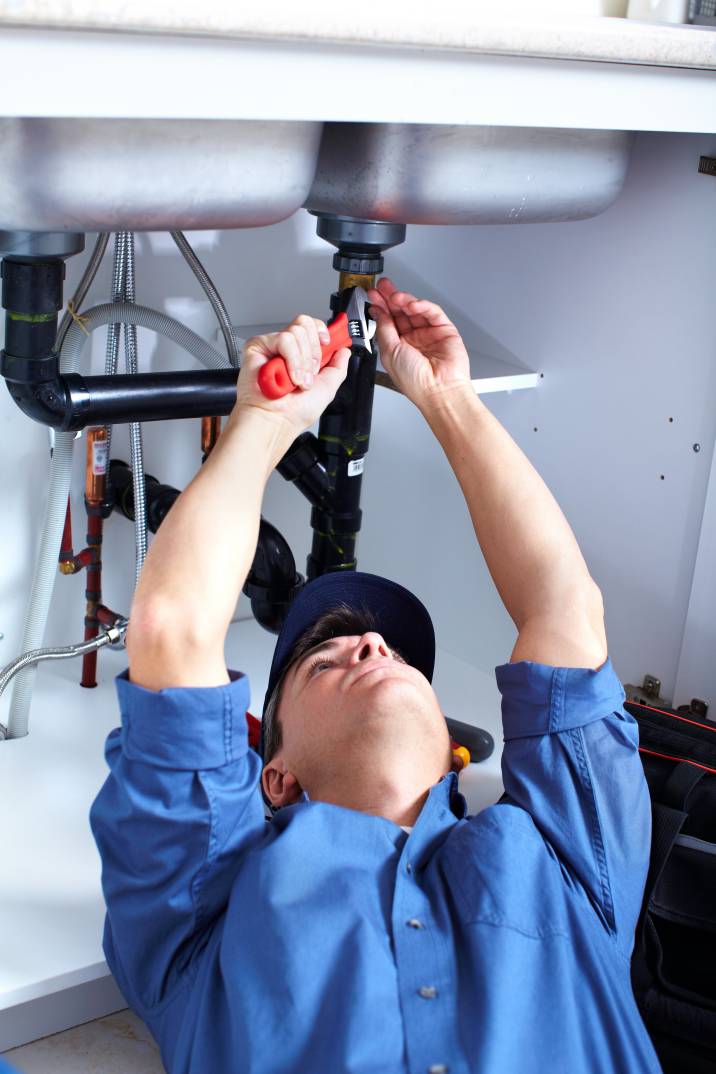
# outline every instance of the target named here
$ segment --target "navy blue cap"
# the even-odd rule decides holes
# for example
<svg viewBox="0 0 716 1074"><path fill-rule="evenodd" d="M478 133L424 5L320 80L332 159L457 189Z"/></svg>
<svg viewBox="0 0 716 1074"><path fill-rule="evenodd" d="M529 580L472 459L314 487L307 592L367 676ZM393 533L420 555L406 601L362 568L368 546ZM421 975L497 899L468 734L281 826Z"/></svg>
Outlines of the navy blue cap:
<svg viewBox="0 0 716 1074"><path fill-rule="evenodd" d="M377 630L392 648L397 649L407 662L422 672L428 680L432 682L435 660L435 636L432 620L426 608L418 598L407 589L394 581L375 575L354 571L327 573L307 583L292 602L276 643L263 709L263 713L278 681L291 659L295 646L302 634L326 612L341 602L355 609L368 609L374 616ZM263 727L262 723L260 752L263 757Z"/></svg>

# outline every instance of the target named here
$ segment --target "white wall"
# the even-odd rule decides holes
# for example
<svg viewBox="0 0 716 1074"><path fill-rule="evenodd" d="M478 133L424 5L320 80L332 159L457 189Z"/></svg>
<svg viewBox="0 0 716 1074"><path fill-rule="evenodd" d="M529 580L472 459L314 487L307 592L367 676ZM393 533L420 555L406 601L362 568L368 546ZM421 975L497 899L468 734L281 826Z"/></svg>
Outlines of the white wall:
<svg viewBox="0 0 716 1074"><path fill-rule="evenodd" d="M675 682L716 425L716 365L714 361L712 259L716 236L716 183L696 172L699 154L715 150L712 137L645 134L638 138L626 188L616 204L601 217L580 223L472 228L409 228L407 243L386 255L386 269L400 284L436 299L467 328L487 336L545 375L538 390L489 397L487 403L526 451L553 490L574 527L594 575L604 592L612 657L623 680L640 679L646 670L661 676L667 694ZM358 551L359 568L389 575L413 588L432 609L441 646L486 670L507 659L515 633L488 579L458 487L428 430L406 400L377 389L371 446L364 482L364 525ZM313 219L301 212L287 222L261 230L193 235L201 257L222 291L235 323L288 319L302 310L326 316L328 295L336 282L329 248L315 238ZM46 431L18 414L4 390L0 395L3 558L0 579L0 664L17 653L44 492ZM139 301L173 311L178 300L203 297L167 236L140 236L137 281ZM146 426L146 467L162 480L182 487L199 464L199 421ZM105 536L105 600L119 610L128 610L132 585L132 527L125 519L111 518ZM264 512L290 539L301 571L310 545L309 506L276 475L271 478ZM58 578L48 638L67 640L82 636L84 578ZM176 368L194 363L141 333L140 363ZM75 492L75 543L83 536L81 449L78 453ZM89 298L96 302L107 297L109 257ZM84 257L68 262L67 297L83 266ZM93 340L93 371L102 370L104 341ZM195 325L214 332L207 310L198 305ZM125 430L117 431L114 453L128 457Z"/></svg>

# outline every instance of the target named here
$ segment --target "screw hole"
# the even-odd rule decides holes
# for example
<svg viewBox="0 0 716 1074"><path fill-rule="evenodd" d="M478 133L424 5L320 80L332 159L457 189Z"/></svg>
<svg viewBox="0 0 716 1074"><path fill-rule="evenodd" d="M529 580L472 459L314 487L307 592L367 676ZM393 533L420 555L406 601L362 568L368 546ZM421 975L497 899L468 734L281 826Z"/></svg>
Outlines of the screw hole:
<svg viewBox="0 0 716 1074"><path fill-rule="evenodd" d="M668 419L669 423L673 423L674 420L673 417L669 417Z"/></svg>
<svg viewBox="0 0 716 1074"><path fill-rule="evenodd" d="M662 481L665 480L665 475L661 473L660 478Z"/></svg>
<svg viewBox="0 0 716 1074"><path fill-rule="evenodd" d="M540 373L540 378L543 379L544 377L544 373Z"/></svg>
<svg viewBox="0 0 716 1074"><path fill-rule="evenodd" d="M535 432L539 431L538 430L538 427L535 426L533 430Z"/></svg>

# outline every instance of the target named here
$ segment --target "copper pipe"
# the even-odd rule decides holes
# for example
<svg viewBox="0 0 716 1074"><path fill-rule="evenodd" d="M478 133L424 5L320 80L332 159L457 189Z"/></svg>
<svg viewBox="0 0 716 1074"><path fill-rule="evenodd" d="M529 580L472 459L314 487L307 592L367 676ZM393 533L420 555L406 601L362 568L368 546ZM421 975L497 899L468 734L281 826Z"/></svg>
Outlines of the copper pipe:
<svg viewBox="0 0 716 1074"><path fill-rule="evenodd" d="M213 449L221 433L221 416L207 416L202 418L201 429L201 440L202 460L205 461Z"/></svg>
<svg viewBox="0 0 716 1074"><path fill-rule="evenodd" d="M106 486L106 476L108 467L107 432L107 427L88 428L86 435L87 450L86 457L85 486L85 496L86 504L91 507L101 507L104 501Z"/></svg>
<svg viewBox="0 0 716 1074"><path fill-rule="evenodd" d="M101 548L103 532L102 510L106 494L106 481L108 465L107 452L107 428L101 427L87 430L87 446L85 480L85 504L87 511L87 549L92 555L92 562L87 566L85 596L86 601L84 641L90 640L98 636L100 624L97 615L97 607L101 600ZM96 677L97 651L95 650L83 656L81 683L82 687L91 688L97 686Z"/></svg>
<svg viewBox="0 0 716 1074"><path fill-rule="evenodd" d="M126 617L113 611L103 604L98 604L96 612L99 623L106 628L114 627L120 621L124 621Z"/></svg>
<svg viewBox="0 0 716 1074"><path fill-rule="evenodd" d="M100 513L88 515L87 543L89 549L95 552L94 562L87 567L85 596L86 600L84 641L88 641L97 637L99 633L99 621L97 615L97 606L101 599L101 549L103 521ZM83 656L82 667L81 686L88 688L97 687L96 677L97 651L95 650Z"/></svg>
<svg viewBox="0 0 716 1074"><path fill-rule="evenodd" d="M73 558L72 520L71 511L71 502L68 496L65 522L63 532L59 557L59 561L60 565ZM62 565L59 569L62 570Z"/></svg>

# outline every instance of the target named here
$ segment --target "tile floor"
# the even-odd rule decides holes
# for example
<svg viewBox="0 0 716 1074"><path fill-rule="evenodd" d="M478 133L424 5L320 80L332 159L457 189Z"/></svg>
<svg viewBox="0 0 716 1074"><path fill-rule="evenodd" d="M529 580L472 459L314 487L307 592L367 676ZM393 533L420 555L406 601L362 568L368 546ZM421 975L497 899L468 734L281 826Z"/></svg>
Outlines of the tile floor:
<svg viewBox="0 0 716 1074"><path fill-rule="evenodd" d="M3 1058L23 1074L165 1074L158 1050L143 1022L131 1010L123 1010L108 1016L5 1052Z"/></svg>

